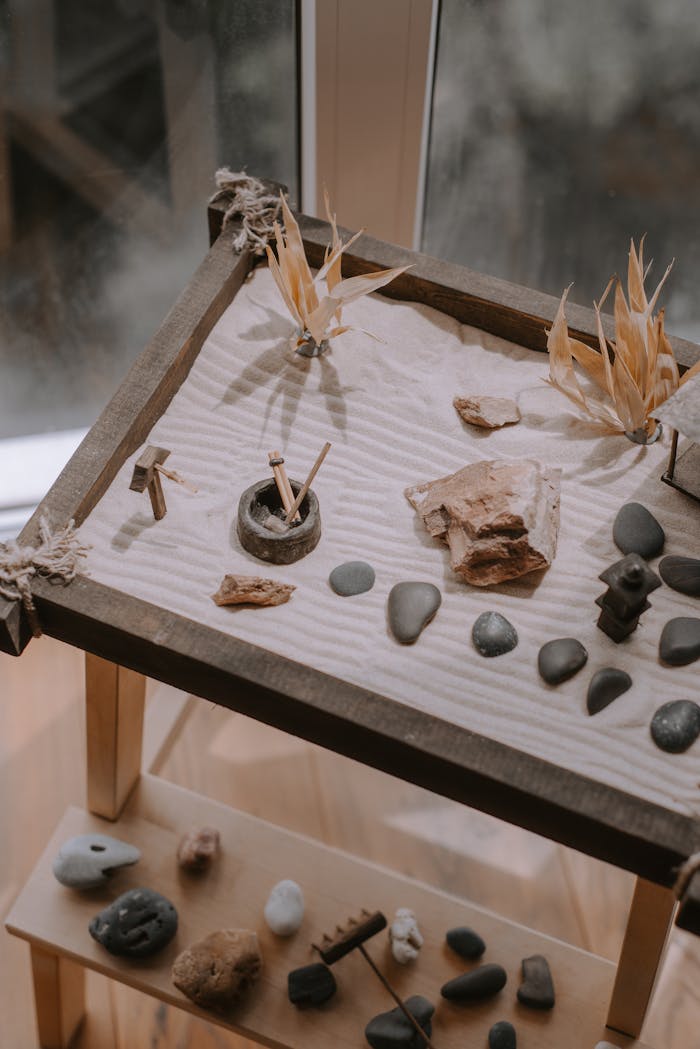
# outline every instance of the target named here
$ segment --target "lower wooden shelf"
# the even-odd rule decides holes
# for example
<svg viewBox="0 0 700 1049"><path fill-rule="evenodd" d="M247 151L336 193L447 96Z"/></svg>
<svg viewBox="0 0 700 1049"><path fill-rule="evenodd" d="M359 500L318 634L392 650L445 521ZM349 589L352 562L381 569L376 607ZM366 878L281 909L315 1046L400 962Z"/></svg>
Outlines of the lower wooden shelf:
<svg viewBox="0 0 700 1049"><path fill-rule="evenodd" d="M401 995L422 994L436 1004L432 1039L437 1049L484 1049L491 1024L507 1018L518 1028L518 1049L592 1049L602 1039L616 1046L643 1046L605 1030L603 1023L615 973L612 963L503 919L487 911L392 872L146 775L142 778L119 822L113 824L77 808L69 808L9 915L6 928L36 946L72 960L274 1049L363 1049L365 1026L370 1018L394 1004L357 952L335 964L338 994L320 1010L298 1011L286 998L286 977L291 969L318 960L310 943L364 907L383 910L390 919L399 905L414 909L426 941L416 964L403 967L393 962L385 933L368 942L369 951ZM264 959L263 979L226 1017L198 1009L170 983L170 970L175 954L209 932L230 926L257 930ZM172 900L181 917L175 941L153 958L128 963L107 953L88 936L88 920L121 892L140 886L152 887ZM61 886L53 877L51 863L63 840L96 829L136 844L144 853L138 865L117 873L105 889L79 893ZM467 924L478 930L489 945L484 960L501 962L509 974L506 988L491 1002L461 1008L439 998L440 985L467 968L443 943L446 929ZM306 911L301 931L289 940L278 939L266 928L262 912L271 887L282 878L293 878L304 888ZM551 963L558 1001L551 1013L536 1013L516 1003L522 957L542 952ZM207 824L220 828L223 854L209 872L199 876L179 871L175 857L177 842L186 829Z"/></svg>

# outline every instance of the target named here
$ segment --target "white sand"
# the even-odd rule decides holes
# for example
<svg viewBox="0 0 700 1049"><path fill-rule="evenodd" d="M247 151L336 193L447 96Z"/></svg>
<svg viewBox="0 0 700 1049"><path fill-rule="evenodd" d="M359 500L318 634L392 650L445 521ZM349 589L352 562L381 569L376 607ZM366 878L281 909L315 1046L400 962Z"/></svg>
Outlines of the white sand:
<svg viewBox="0 0 700 1049"><path fill-rule="evenodd" d="M666 700L697 697L697 666L675 669L659 666L656 650L662 625L674 615L700 615L700 605L664 586L651 595L652 607L630 639L617 646L596 628L599 573L620 556L611 539L611 524L620 505L631 498L646 503L668 533L665 553L700 554L700 513L692 502L659 481L668 455L668 438L644 450L620 437L604 437L570 412L568 402L541 382L547 372L547 357L490 337L427 308L374 297L352 304L344 316L387 340L382 345L357 332L343 335L323 359L306 360L292 354L287 343L292 328L267 269L258 269L215 328L183 386L148 439L173 451L167 464L200 488L196 496L164 480L168 510L165 520L154 524L147 498L128 491L135 453L81 529L81 539L93 545L87 568L94 579L276 652L683 813L700 812L700 743L684 755L665 755L652 744L648 726L655 708ZM558 556L549 571L484 591L461 584L450 571L448 549L428 537L402 493L406 486L443 475L479 459L532 457L563 468ZM320 500L323 523L322 541L313 553L293 566L266 566L241 550L235 530L238 496L248 485L268 475L267 451L281 449L291 476L302 481L326 439L334 444L313 486ZM392 584L405 579L433 581L443 590L442 609L414 646L398 646L386 631L385 603ZM226 572L268 575L297 585L290 603L274 609L219 609L209 598ZM516 397L524 417L519 425L484 434L462 423L452 406L453 395L476 392ZM589 664L576 678L554 689L543 685L536 670L537 650L547 639L576 635L589 649ZM476 654L469 637L475 616L488 609L499 610L517 626L521 644L511 653L489 661ZM593 719L585 711L586 687L594 670L610 665L629 670L635 682L630 690ZM373 591L351 598L337 598L326 581L332 567L358 557L373 563L378 577Z"/></svg>

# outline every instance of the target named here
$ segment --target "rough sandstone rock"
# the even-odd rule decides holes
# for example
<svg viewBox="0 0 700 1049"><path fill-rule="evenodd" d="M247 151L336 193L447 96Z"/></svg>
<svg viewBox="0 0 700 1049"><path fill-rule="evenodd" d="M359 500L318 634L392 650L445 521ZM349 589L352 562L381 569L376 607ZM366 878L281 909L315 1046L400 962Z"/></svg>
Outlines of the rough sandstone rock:
<svg viewBox="0 0 700 1049"><path fill-rule="evenodd" d="M505 425L517 423L521 417L518 407L515 401L509 398L505 398L476 395L461 397L456 396L453 401L453 405L464 421L482 428L491 429L499 428Z"/></svg>
<svg viewBox="0 0 700 1049"><path fill-rule="evenodd" d="M453 474L405 489L405 495L421 516L429 534L447 543L451 552L451 567L463 580L477 586L485 586L515 578L549 565L555 556L559 519L560 470L550 468L534 460L483 461L464 467Z"/></svg>
<svg viewBox="0 0 700 1049"><path fill-rule="evenodd" d="M224 1010L237 1001L258 978L262 967L262 960L256 934L248 930L230 929L212 933L185 950L176 958L172 968L172 981L185 995L201 1007Z"/></svg>
<svg viewBox="0 0 700 1049"><path fill-rule="evenodd" d="M296 586L257 576L248 576L227 574L224 577L216 594L212 595L214 602L220 606L247 604L263 606L273 606L287 602Z"/></svg>
<svg viewBox="0 0 700 1049"><path fill-rule="evenodd" d="M218 853L220 845L220 836L218 830L207 826L197 829L192 829L183 836L178 846L177 857L180 867L193 871L202 871L208 867Z"/></svg>

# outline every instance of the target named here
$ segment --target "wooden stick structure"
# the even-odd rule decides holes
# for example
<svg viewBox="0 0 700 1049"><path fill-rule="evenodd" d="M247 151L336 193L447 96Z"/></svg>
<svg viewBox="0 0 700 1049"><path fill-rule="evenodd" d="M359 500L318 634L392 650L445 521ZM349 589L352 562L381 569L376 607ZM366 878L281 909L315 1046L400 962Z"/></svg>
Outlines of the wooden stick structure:
<svg viewBox="0 0 700 1049"><path fill-rule="evenodd" d="M135 464L130 486L130 491L143 492L147 487L155 520L161 520L167 512L164 495L160 479L160 474L181 485L191 492L196 493L197 489L183 479L179 474L164 467L163 464L170 454L170 450L148 445Z"/></svg>
<svg viewBox="0 0 700 1049"><path fill-rule="evenodd" d="M161 464L157 463L154 468L164 476L183 487L188 491L194 494L198 494L198 489L191 484L175 471L170 470L166 468Z"/></svg>
<svg viewBox="0 0 700 1049"><path fill-rule="evenodd" d="M354 949L358 949L370 967L429 1049L436 1049L427 1034L381 972L365 948L364 943L387 926L386 917L380 912L371 913L363 908L360 919L349 918L345 926L337 926L334 938L324 934L320 945L312 944L313 948L318 952L325 964L330 965L344 957ZM330 446L326 445L323 456Z"/></svg>
<svg viewBox="0 0 700 1049"><path fill-rule="evenodd" d="M311 469L307 478L299 492L291 508L287 513L286 520L288 524L293 520L311 485L311 484L331 447L330 443L326 442L324 446Z"/></svg>
<svg viewBox="0 0 700 1049"><path fill-rule="evenodd" d="M268 453L269 457L269 462L272 467L274 477L285 512L288 516L294 502L294 495L284 465L285 461L278 451L272 451ZM300 513L296 512L293 518L287 518L290 520L301 521Z"/></svg>

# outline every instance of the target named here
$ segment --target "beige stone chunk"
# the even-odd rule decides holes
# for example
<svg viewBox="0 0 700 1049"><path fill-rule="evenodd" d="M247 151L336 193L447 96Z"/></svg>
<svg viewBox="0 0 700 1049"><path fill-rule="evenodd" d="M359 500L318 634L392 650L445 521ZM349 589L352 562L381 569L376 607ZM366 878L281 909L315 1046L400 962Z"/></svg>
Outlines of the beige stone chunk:
<svg viewBox="0 0 700 1049"><path fill-rule="evenodd" d="M532 460L508 461L480 461L463 468L451 475L405 489L405 495L421 516L429 534L448 543L451 555L451 567L463 580L477 586L484 586L515 578L550 565L555 555L559 521L559 485L561 471Z"/></svg>
<svg viewBox="0 0 700 1049"><path fill-rule="evenodd" d="M220 843L220 836L217 829L209 827L203 827L198 829L194 829L186 833L181 840L178 848L177 855L178 862L181 867L188 870L200 871L209 866L214 858L218 854Z"/></svg>
<svg viewBox="0 0 700 1049"><path fill-rule="evenodd" d="M214 932L185 950L176 958L172 968L172 980L175 986L198 1005L204 1008L225 1009L234 1003L257 981L263 966L256 934L250 930L229 929Z"/></svg>
<svg viewBox="0 0 700 1049"><path fill-rule="evenodd" d="M222 606L244 604L251 604L263 606L273 606L287 602L295 588L295 586L256 576L231 575L227 574L223 579L216 594L211 596L217 605Z"/></svg>
<svg viewBox="0 0 700 1049"><path fill-rule="evenodd" d="M482 428L492 429L499 428L505 425L517 423L521 417L519 409L515 401L509 398L505 398L476 395L461 397L456 396L453 401L453 405L464 421Z"/></svg>

